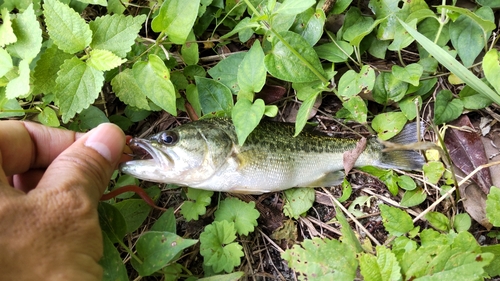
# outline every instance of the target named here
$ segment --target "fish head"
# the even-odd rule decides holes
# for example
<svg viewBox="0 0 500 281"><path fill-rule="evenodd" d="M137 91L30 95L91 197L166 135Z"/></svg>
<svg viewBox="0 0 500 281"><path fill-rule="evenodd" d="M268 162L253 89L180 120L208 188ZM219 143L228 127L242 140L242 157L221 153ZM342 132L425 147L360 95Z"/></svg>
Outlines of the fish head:
<svg viewBox="0 0 500 281"><path fill-rule="evenodd" d="M122 172L144 180L162 183L169 183L187 186L205 181L217 172L230 156L234 143L231 135L222 127L215 126L214 124L199 122L195 122L183 125L173 129L160 132L146 139L134 138L130 141L129 145L136 154L146 154L146 159L133 160L121 164L120 169Z"/></svg>

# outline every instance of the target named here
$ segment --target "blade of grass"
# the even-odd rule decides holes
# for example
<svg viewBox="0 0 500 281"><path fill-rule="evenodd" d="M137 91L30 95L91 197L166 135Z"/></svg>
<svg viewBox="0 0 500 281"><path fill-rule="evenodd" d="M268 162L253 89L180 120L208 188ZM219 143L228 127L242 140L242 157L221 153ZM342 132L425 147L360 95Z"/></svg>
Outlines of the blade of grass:
<svg viewBox="0 0 500 281"><path fill-rule="evenodd" d="M479 93L486 96L494 102L500 105L500 95L489 87L464 66L444 50L433 42L398 18L400 23L414 39L424 47L426 51L432 55L436 60L468 85Z"/></svg>

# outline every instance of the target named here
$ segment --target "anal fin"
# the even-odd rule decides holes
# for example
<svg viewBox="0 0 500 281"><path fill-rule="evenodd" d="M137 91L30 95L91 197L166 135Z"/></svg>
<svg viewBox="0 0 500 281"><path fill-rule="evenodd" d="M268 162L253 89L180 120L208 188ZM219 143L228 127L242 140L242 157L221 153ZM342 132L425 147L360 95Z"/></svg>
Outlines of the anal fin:
<svg viewBox="0 0 500 281"><path fill-rule="evenodd" d="M301 187L321 187L334 186L338 185L342 183L345 177L345 175L343 171L333 171L335 172L331 172L327 173L322 177L311 182L301 185Z"/></svg>

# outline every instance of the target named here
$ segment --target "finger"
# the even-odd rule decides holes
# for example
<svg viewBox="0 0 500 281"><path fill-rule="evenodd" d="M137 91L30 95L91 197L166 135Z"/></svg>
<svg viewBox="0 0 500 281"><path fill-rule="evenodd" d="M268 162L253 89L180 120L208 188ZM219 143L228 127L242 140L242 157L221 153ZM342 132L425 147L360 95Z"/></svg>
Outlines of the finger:
<svg viewBox="0 0 500 281"><path fill-rule="evenodd" d="M2 121L0 124L0 167L4 170L6 177L16 174L21 174L32 168L46 168L58 155L72 144L77 139L84 135L67 130L52 128L30 122L10 121Z"/></svg>
<svg viewBox="0 0 500 281"><path fill-rule="evenodd" d="M38 184L40 180L43 176L45 171L44 169L32 169L22 174L17 174L13 176L12 177L11 184L13 187L26 193L35 188Z"/></svg>
<svg viewBox="0 0 500 281"><path fill-rule="evenodd" d="M90 200L96 204L104 191L115 168L122 155L123 150L125 143L125 137L122 131L115 125L109 123L100 125L79 139L67 149L58 156L47 169L34 192L40 189L54 189L55 192L76 192L77 194L87 196Z"/></svg>

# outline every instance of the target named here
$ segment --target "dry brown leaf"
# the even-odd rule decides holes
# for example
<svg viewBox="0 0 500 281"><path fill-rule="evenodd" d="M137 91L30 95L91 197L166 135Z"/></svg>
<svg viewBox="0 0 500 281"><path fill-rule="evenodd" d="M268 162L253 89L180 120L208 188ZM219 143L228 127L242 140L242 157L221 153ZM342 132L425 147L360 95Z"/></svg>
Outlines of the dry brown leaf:
<svg viewBox="0 0 500 281"><path fill-rule="evenodd" d="M367 144L367 139L365 138L361 138L357 143L355 148L352 150L347 151L343 153L343 164L346 176L349 172L354 166L357 160L361 154L365 149Z"/></svg>

